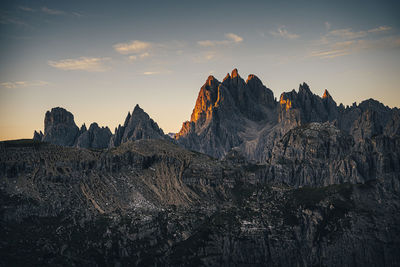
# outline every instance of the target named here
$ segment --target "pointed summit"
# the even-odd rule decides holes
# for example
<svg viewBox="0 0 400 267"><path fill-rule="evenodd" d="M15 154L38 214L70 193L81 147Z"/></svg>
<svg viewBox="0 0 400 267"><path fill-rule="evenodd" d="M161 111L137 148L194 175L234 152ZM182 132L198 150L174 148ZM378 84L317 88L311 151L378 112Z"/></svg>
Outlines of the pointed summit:
<svg viewBox="0 0 400 267"><path fill-rule="evenodd" d="M211 86L216 83L217 80L216 79L213 75L209 75L206 81L206 85Z"/></svg>
<svg viewBox="0 0 400 267"><path fill-rule="evenodd" d="M126 126L128 124L131 117L131 115L129 111L128 114L124 122L123 126Z"/></svg>
<svg viewBox="0 0 400 267"><path fill-rule="evenodd" d="M231 75L232 79L237 78L235 77L239 77L238 71L236 67L234 70L233 68Z"/></svg>
<svg viewBox="0 0 400 267"><path fill-rule="evenodd" d="M137 104L134 108L133 112L128 114L128 115L123 126L119 125L111 139L109 143L109 147L116 147L123 143L128 141L132 141L142 139L164 139L164 134L162 130L158 127L157 123L153 121L147 113Z"/></svg>
<svg viewBox="0 0 400 267"><path fill-rule="evenodd" d="M247 79L246 82L247 83L251 82L249 81L254 81L256 83L262 83L260 79L255 75L253 74L249 74Z"/></svg>
<svg viewBox="0 0 400 267"><path fill-rule="evenodd" d="M231 79L231 77L229 73L227 73L227 74L223 80L223 82L224 82Z"/></svg>
<svg viewBox="0 0 400 267"><path fill-rule="evenodd" d="M134 114L143 113L144 111L137 103L132 113L132 116Z"/></svg>
<svg viewBox="0 0 400 267"><path fill-rule="evenodd" d="M327 89L326 88L322 97L324 99L328 98L332 98Z"/></svg>
<svg viewBox="0 0 400 267"><path fill-rule="evenodd" d="M307 85L304 81L302 85L301 83L299 86L299 94L303 93L304 94L312 94L312 93L308 85L308 83Z"/></svg>

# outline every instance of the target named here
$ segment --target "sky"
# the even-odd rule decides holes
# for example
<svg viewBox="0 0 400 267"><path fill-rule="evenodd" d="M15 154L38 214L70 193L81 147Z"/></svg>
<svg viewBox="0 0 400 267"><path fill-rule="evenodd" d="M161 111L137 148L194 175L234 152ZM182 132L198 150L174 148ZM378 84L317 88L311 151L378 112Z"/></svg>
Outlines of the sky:
<svg viewBox="0 0 400 267"><path fill-rule="evenodd" d="M112 130L121 123L137 103L152 117L165 132L178 132L183 122L189 120L200 88L210 74L221 80L236 67L245 80L249 74L256 74L278 99L283 91L297 90L300 83L306 82L314 93L321 96L326 88L338 104L350 105L372 97L390 107L400 107L400 1L327 1L323 0L265 1L151 1L58 1L54 0L18 1L1 0L0 8L0 140L32 138L34 130L43 130L44 113L54 107L61 106L73 113L78 127L85 123L88 127L93 121Z"/></svg>

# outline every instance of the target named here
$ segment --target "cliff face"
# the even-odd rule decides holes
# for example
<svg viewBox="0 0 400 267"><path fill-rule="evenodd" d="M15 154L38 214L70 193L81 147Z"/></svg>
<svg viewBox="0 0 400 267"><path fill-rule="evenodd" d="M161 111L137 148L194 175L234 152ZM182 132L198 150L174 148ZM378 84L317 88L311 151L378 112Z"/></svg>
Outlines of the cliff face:
<svg viewBox="0 0 400 267"><path fill-rule="evenodd" d="M84 125L81 127L80 134L77 139L75 145L76 147L85 148L103 149L108 147L110 139L112 135L112 134L108 127L102 127L100 128L97 123L92 123L89 128L89 130L86 130L86 126Z"/></svg>
<svg viewBox="0 0 400 267"><path fill-rule="evenodd" d="M255 75L249 75L246 82L240 77L236 69L231 74L227 74L222 83L217 80L212 76L209 76L206 82L201 88L190 120L184 123L180 132L175 135L175 139L181 144L190 149L205 153L218 158L222 157L231 149L243 143L246 138L247 131L255 125L264 123L267 124L275 120L271 114L275 108L276 104L274 100L272 91L265 87Z"/></svg>
<svg viewBox="0 0 400 267"><path fill-rule="evenodd" d="M181 130L175 137L180 144L187 148L208 154L221 159L232 149L236 149L249 160L260 162L268 162L273 156L274 148L285 134L293 128L315 122L331 122L340 130L352 137L356 143L363 142L375 136L380 135L392 137L399 134L399 112L397 108L391 109L372 99L364 101L358 105L354 104L350 107L338 106L329 92L326 89L321 97L312 93L307 83L300 84L298 91L293 90L289 92L282 93L278 101L275 100L272 91L264 86L256 76L250 74L246 82L240 77L236 69L225 77L222 83L210 76L200 90L198 98L190 120L184 123Z"/></svg>
<svg viewBox="0 0 400 267"><path fill-rule="evenodd" d="M28 140L0 143L0 174L2 181L0 188L0 206L2 237L0 244L0 265L78 265L83 264L96 265L231 266L255 265L292 266L318 265L335 266L396 266L400 264L400 219L397 215L400 194L393 182L385 179L371 180L363 184L343 184L326 186L297 188L279 183L265 183L265 166L239 162L234 155L225 161L217 161L203 154L188 151L163 140L141 140L125 143L118 147L104 151L69 148ZM305 132L306 140L321 138L304 157L340 158L340 154L348 149L347 138L328 125L321 129L314 125L309 132ZM343 146L320 155L326 142L335 142L344 138ZM283 139L295 143L293 133ZM295 153L298 145L294 144L288 155ZM310 181L300 179L305 185Z"/></svg>
<svg viewBox="0 0 400 267"><path fill-rule="evenodd" d="M64 109L58 107L46 112L44 123L44 134L42 138L43 142L48 142L64 146L73 146L77 137L79 130L74 121L74 117L71 113Z"/></svg>
<svg viewBox="0 0 400 267"><path fill-rule="evenodd" d="M144 139L160 139L167 138L162 130L158 126L149 116L149 115L140 108L137 104L132 112L132 116L129 112L123 125L119 125L115 130L115 134L111 138L109 146L114 147L118 146L123 143L130 141Z"/></svg>
<svg viewBox="0 0 400 267"><path fill-rule="evenodd" d="M117 146L128 141L144 139L169 139L158 126L143 109L136 105L131 115L129 112L123 126L119 125L114 134L112 134L108 127L99 127L97 123L92 123L87 130L85 123L79 130L74 121L74 115L63 108L54 108L50 111L46 112L45 121L44 134L41 132L34 131L34 140L41 141L63 146L73 146L81 148L86 148L103 149Z"/></svg>
<svg viewBox="0 0 400 267"><path fill-rule="evenodd" d="M277 102L270 90L253 74L245 82L235 69L220 82L211 75L201 88L190 121L185 122L173 140L166 136L154 121L138 105L112 135L108 128L100 128L96 123L77 129L71 113L58 107L46 114L44 133L35 131L33 140L0 142L0 226L2 230L0 241L0 266L38 265L199 266L400 266L400 217L397 212L400 204L400 112L371 99L350 107L338 106L327 90L320 96L313 94L307 84L301 84L298 90L283 93Z"/></svg>

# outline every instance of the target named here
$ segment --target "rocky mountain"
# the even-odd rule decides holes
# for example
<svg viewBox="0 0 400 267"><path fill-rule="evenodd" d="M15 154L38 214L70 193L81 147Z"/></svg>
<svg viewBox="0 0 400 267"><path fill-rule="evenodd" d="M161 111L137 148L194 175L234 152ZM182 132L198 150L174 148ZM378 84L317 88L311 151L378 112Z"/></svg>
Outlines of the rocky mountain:
<svg viewBox="0 0 400 267"><path fill-rule="evenodd" d="M184 122L181 131L174 136L178 143L189 149L205 153L217 158L222 158L232 149L238 150L249 160L260 162L266 162L271 159L274 148L279 140L291 129L314 122L332 122L340 130L354 138L355 142L359 142L381 134L391 136L397 135L399 130L398 119L400 111L396 108L390 109L377 101L370 99L346 108L342 104L338 106L326 89L322 97L313 94L306 83L300 84L299 90L282 93L277 102L271 90L265 87L255 75L250 75L245 82L239 75L237 69L234 69L231 75L227 74L222 83L210 76L200 90L190 121Z"/></svg>
<svg viewBox="0 0 400 267"><path fill-rule="evenodd" d="M42 138L42 141L64 146L73 146L77 137L79 133L79 129L74 122L74 118L73 114L62 108L56 107L51 110L46 112L44 122L44 134Z"/></svg>
<svg viewBox="0 0 400 267"><path fill-rule="evenodd" d="M191 118L171 140L138 105L112 135L108 128L100 128L96 123L78 128L71 113L59 107L46 113L44 133L35 131L33 140L0 141L0 254L0 266L40 266L44 265L91 266L400 266L400 258L400 114L398 108L390 108L372 99L347 107L337 104L327 90L320 96L314 94L304 82L298 90L282 93L279 99L253 74L244 81L235 69L220 82L211 75L201 88Z"/></svg>
<svg viewBox="0 0 400 267"><path fill-rule="evenodd" d="M236 69L231 74L227 74L222 83L217 80L214 76L209 76L206 82L201 88L190 121L184 122L181 131L175 135L175 139L181 144L187 148L211 155L215 157L221 158L231 149L242 144L244 140L254 138L253 128L261 128L265 125L269 126L275 123L276 119L272 114L276 107L272 91L264 86L256 76L250 74L246 82L240 77Z"/></svg>
<svg viewBox="0 0 400 267"><path fill-rule="evenodd" d="M92 123L89 128L89 130L86 129L86 125L85 124L81 127L79 136L78 136L76 141L75 146L83 148L88 148L103 149L108 147L112 134L108 127L102 127L100 128L97 123Z"/></svg>
<svg viewBox="0 0 400 267"><path fill-rule="evenodd" d="M131 115L129 112L123 125L119 125L115 130L115 133L112 137L110 141L110 147L115 147L120 145L125 142L130 141L144 139L162 139L167 138L162 129L159 128L156 122L153 121L146 112L137 105L136 105Z"/></svg>
<svg viewBox="0 0 400 267"><path fill-rule="evenodd" d="M288 183L269 183L270 172L263 166L238 161L234 155L226 160L216 160L206 155L190 151L164 140L145 140L129 141L116 148L100 151L65 147L29 140L0 142L0 185L1 213L0 266L73 265L196 266L257 266L261 265L284 266L398 266L400 262L400 218L398 214L400 199L397 170L397 186L383 176L360 184L343 183L335 185L296 188L287 184L317 184L300 176L298 181L287 179ZM324 142L322 141L306 150L316 161ZM332 126L315 124L311 129L317 131L336 131ZM347 145L347 137L334 134L337 142L344 138L343 150ZM304 133L308 140L324 133ZM335 158L340 149L334 149L328 154ZM293 139L295 134L291 132L286 139ZM298 150L295 144L290 156ZM323 184L335 182L328 179Z"/></svg>
<svg viewBox="0 0 400 267"><path fill-rule="evenodd" d="M108 127L99 127L97 123L92 123L88 130L84 123L80 129L76 126L73 114L66 110L60 107L54 108L50 111L46 112L45 121L44 134L41 132L34 131L34 140L41 141L63 146L72 146L84 148L104 149L110 147L115 147L127 141L143 139L164 139L168 138L158 126L143 109L136 105L131 115L129 112L122 127L120 124L113 135Z"/></svg>

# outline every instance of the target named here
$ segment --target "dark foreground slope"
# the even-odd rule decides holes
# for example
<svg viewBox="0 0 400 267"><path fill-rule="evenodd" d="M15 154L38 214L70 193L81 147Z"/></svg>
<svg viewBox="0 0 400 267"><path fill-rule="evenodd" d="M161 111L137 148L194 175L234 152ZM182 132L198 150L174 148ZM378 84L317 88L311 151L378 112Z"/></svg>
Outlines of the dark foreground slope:
<svg viewBox="0 0 400 267"><path fill-rule="evenodd" d="M327 186L309 188L307 180L291 188L289 179L284 183L271 178L271 165L252 165L232 152L223 162L202 154L189 151L162 140L144 140L128 142L110 150L91 150L59 146L27 140L0 143L0 228L0 265L8 266L25 265L80 265L90 266L113 265L164 266L335 266L398 266L400 262L400 239L399 192L395 183L398 172L392 170L391 179L372 176L362 184L322 182L309 185L332 184ZM288 167L277 158L274 164Z"/></svg>

